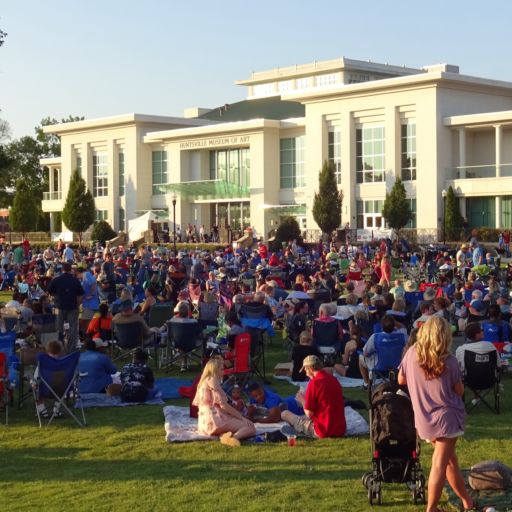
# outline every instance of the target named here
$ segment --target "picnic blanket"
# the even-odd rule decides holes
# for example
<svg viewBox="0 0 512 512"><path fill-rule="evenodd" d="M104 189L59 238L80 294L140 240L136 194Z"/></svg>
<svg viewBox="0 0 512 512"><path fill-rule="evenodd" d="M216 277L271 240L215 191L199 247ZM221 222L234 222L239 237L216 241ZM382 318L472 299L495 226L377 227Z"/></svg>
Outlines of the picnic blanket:
<svg viewBox="0 0 512 512"><path fill-rule="evenodd" d="M167 406L162 409L164 410L166 439L169 442L179 442L209 440L214 440L218 437L200 434L197 430L197 419L189 417L189 407ZM369 431L369 426L365 419L357 412L350 407L345 407L345 414L347 426L347 436L355 436L367 434ZM257 435L278 430L287 423L281 422L270 424L255 423Z"/></svg>
<svg viewBox="0 0 512 512"><path fill-rule="evenodd" d="M336 377L344 389L345 388L351 388L362 387L364 383L363 379L358 379L354 378L346 377L336 374ZM308 382L296 382L292 380L290 376L278 375L274 375L273 378L280 380L284 380L296 386L302 387Z"/></svg>
<svg viewBox="0 0 512 512"><path fill-rule="evenodd" d="M179 388L183 386L191 386L192 381L187 379L180 379L168 377L158 378L155 381L155 386L160 390L161 394L161 398L165 400L169 399L173 399L182 398L178 391Z"/></svg>
<svg viewBox="0 0 512 512"><path fill-rule="evenodd" d="M120 396L109 396L104 393L85 393L81 394L80 399L75 402L75 408L79 408L81 404L84 408L99 407L120 407L136 405L160 405L164 404L161 392L157 392L154 397L144 402L122 402Z"/></svg>
<svg viewBox="0 0 512 512"><path fill-rule="evenodd" d="M470 495L478 504L479 510L484 510L488 507L494 507L497 512L512 512L512 488L500 491L496 490L492 491L476 491L471 489L468 482L469 470L462 470L466 486ZM449 503L458 509L460 504L460 501L448 484L445 485L445 490L448 496Z"/></svg>

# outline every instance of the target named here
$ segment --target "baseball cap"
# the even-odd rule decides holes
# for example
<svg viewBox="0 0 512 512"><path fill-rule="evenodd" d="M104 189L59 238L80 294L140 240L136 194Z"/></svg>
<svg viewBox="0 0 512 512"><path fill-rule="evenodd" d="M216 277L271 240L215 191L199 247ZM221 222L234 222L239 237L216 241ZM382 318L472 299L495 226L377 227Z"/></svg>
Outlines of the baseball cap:
<svg viewBox="0 0 512 512"><path fill-rule="evenodd" d="M315 355L309 355L304 359L303 364L301 371L304 371L306 367L321 365L321 361L319 357Z"/></svg>

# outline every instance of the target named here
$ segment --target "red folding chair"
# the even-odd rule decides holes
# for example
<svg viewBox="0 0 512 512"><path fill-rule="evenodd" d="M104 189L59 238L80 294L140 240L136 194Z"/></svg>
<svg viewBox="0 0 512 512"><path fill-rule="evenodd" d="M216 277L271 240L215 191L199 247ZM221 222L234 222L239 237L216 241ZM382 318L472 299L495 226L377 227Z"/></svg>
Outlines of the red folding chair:
<svg viewBox="0 0 512 512"><path fill-rule="evenodd" d="M0 352L0 410L3 410L5 413L5 425L8 425L8 419L9 403L11 400L11 393L8 380L7 357L4 352Z"/></svg>
<svg viewBox="0 0 512 512"><path fill-rule="evenodd" d="M228 377L227 378L223 385L230 384L238 384L243 389L248 381L251 371L250 357L251 347L251 337L249 333L242 333L236 336L234 344L234 356L233 360L234 364L232 368L224 368L224 377Z"/></svg>

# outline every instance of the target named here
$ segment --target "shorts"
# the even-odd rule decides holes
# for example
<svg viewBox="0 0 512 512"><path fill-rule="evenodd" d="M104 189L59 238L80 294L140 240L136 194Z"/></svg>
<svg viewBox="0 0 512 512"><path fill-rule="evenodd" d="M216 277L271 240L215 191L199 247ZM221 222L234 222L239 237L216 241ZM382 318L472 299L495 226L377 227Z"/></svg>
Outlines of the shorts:
<svg viewBox="0 0 512 512"><path fill-rule="evenodd" d="M318 437L314 429L313 421L305 415L299 416L288 411L286 413L286 421L294 428L297 433L302 434L308 437L314 438Z"/></svg>
<svg viewBox="0 0 512 512"><path fill-rule="evenodd" d="M447 434L439 438L443 438L450 439L460 437L464 435L464 431L461 430L451 434ZM432 443L432 440L428 439L424 439L425 443L426 442Z"/></svg>

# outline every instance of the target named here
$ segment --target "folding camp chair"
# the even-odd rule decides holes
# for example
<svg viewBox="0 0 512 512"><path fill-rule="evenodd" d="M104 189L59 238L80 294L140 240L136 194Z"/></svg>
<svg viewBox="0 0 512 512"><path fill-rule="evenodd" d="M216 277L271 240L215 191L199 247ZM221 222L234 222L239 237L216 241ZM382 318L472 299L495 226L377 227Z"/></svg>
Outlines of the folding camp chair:
<svg viewBox="0 0 512 512"><path fill-rule="evenodd" d="M473 399L469 401L465 401L466 409L468 413L481 402L496 414L500 414L500 406L499 402L500 394L500 375L498 365L498 353L494 350L482 354L468 350L464 350L464 375L463 377L465 389L469 389L472 393ZM488 402L486 398L492 391L494 399L494 407Z"/></svg>
<svg viewBox="0 0 512 512"><path fill-rule="evenodd" d="M375 352L377 359L377 363L373 368L369 368L370 383L369 388L371 392L374 382L379 378L386 380L394 380L398 373L398 369L406 342L406 337L403 333L399 332L386 333L385 331L374 334L374 342Z"/></svg>
<svg viewBox="0 0 512 512"><path fill-rule="evenodd" d="M117 352L117 356L113 356L112 360L115 361L132 355L136 348L144 348L143 329L143 324L139 321L126 323L113 323L114 331L115 335L114 339L113 350Z"/></svg>
<svg viewBox="0 0 512 512"><path fill-rule="evenodd" d="M33 395L32 394L30 384L27 390L25 386L30 383L34 373L34 371L38 363L37 358L38 354L44 350L37 348L21 348L19 355L19 359L18 392L18 409L21 409L23 402Z"/></svg>
<svg viewBox="0 0 512 512"><path fill-rule="evenodd" d="M338 321L324 322L317 320L313 321L313 344L316 346L322 357L324 364L333 365L341 351L341 343L339 340L339 336Z"/></svg>
<svg viewBox="0 0 512 512"><path fill-rule="evenodd" d="M32 320L32 325L34 333L39 342L43 343L44 334L53 333L58 333L57 322L57 317L55 314L45 313L43 314L37 314L33 315Z"/></svg>
<svg viewBox="0 0 512 512"><path fill-rule="evenodd" d="M265 384L269 384L269 382L266 378L265 346L265 330L251 327L246 327L247 331L250 335L251 339L250 356L251 354L250 361L251 373L261 378Z"/></svg>
<svg viewBox="0 0 512 512"><path fill-rule="evenodd" d="M148 327L156 327L160 328L172 317L173 313L174 304L170 303L159 303L161 304L156 304L151 307L149 312Z"/></svg>
<svg viewBox="0 0 512 512"><path fill-rule="evenodd" d="M34 399L36 403L36 411L40 428L43 424L40 411L37 406L38 400L46 398L55 400L53 411L48 421L47 425L51 424L59 411L63 410L73 418L79 426L86 426L86 421L84 412L79 395L79 376L78 367L80 352L76 351L61 358L54 358L45 353L38 354L38 366L33 382L33 387ZM78 402L82 415L82 421L76 416L66 402L72 397Z"/></svg>
<svg viewBox="0 0 512 512"><path fill-rule="evenodd" d="M200 323L196 322L179 322L167 321L168 345L167 351L168 355L165 365L168 372L173 365L185 360L192 359L201 365L204 350L203 349L202 327Z"/></svg>
<svg viewBox="0 0 512 512"><path fill-rule="evenodd" d="M223 386L231 386L231 384L238 384L242 390L247 383L247 382L251 373L250 354L251 356L251 335L248 333L242 333L237 335L234 342L234 350L233 367L224 369L224 375L225 379Z"/></svg>
<svg viewBox="0 0 512 512"><path fill-rule="evenodd" d="M5 425L8 425L9 412L10 396L10 387L8 377L7 358L6 353L0 352L0 411L4 410L5 416Z"/></svg>

